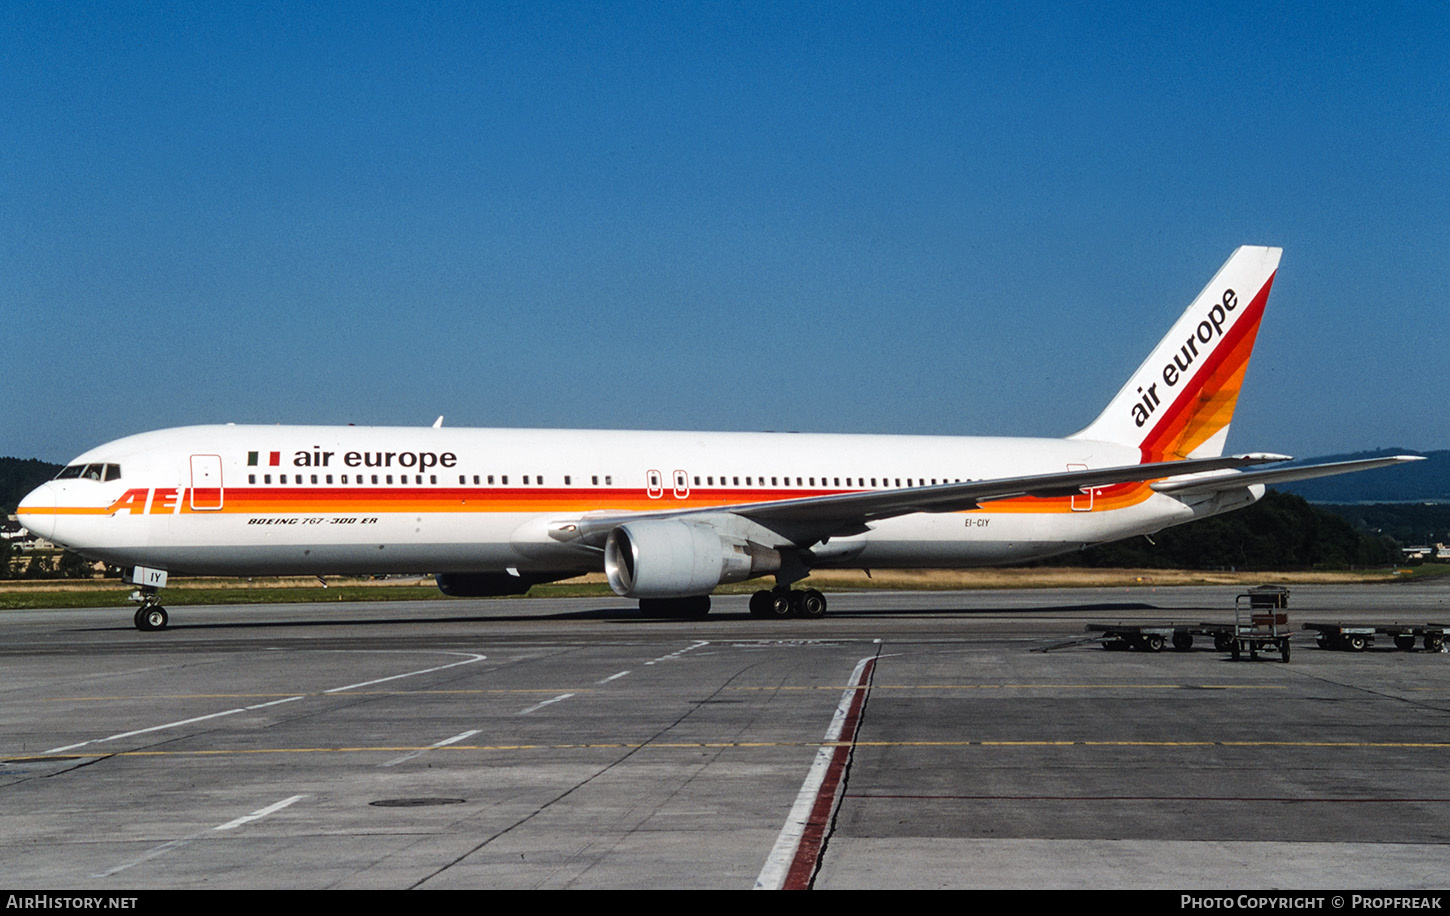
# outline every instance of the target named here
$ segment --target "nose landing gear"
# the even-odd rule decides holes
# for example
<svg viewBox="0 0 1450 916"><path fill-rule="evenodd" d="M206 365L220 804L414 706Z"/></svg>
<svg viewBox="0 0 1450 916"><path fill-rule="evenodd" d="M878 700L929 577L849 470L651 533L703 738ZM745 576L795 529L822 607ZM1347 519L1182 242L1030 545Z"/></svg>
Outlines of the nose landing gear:
<svg viewBox="0 0 1450 916"><path fill-rule="evenodd" d="M158 604L144 605L134 614L134 623L137 629L143 631L151 631L163 629L167 626L169 619L166 610Z"/></svg>
<svg viewBox="0 0 1450 916"><path fill-rule="evenodd" d="M138 567L132 574L132 581L139 585L139 589L130 595L130 600L137 602L141 605L135 613L133 620L135 627L142 631L152 631L164 629L169 621L167 611L160 605L159 586L165 582L165 572L159 574L159 584L143 584L142 575L148 575L156 581L158 571L144 570Z"/></svg>

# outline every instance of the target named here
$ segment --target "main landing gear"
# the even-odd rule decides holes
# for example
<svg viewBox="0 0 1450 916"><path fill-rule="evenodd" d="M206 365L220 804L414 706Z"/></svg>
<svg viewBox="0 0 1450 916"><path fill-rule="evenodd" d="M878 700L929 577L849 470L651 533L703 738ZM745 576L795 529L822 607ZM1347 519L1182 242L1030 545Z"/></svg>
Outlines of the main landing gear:
<svg viewBox="0 0 1450 916"><path fill-rule="evenodd" d="M814 589L796 590L785 588L779 588L772 590L760 590L752 595L749 605L751 616L761 618L776 618L780 619L793 617L817 619L825 615L827 604L824 594Z"/></svg>

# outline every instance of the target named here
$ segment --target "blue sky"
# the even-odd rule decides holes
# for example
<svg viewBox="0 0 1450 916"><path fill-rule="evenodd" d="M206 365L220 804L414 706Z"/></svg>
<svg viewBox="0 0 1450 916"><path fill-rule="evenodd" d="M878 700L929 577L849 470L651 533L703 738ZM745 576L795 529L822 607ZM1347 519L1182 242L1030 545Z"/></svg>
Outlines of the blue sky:
<svg viewBox="0 0 1450 916"><path fill-rule="evenodd" d="M1063 436L1089 423L1236 245L1269 244L1286 248L1228 446L1313 455L1375 447L1449 448L1450 309L1450 4L1140 4L535 3L0 4L0 324L12 382L0 408L0 453L61 462L96 443L144 429L212 422L448 425L799 430Z"/></svg>

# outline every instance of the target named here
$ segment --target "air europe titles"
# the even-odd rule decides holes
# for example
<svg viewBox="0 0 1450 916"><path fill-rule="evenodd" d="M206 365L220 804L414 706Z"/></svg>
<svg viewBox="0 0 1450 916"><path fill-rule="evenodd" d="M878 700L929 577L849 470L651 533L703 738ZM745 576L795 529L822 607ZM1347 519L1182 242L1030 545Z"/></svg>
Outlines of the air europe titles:
<svg viewBox="0 0 1450 916"><path fill-rule="evenodd" d="M424 470L434 467L452 468L456 465L457 457L455 453L449 452L440 453L403 451L399 452L381 451L348 451L341 455L341 464L349 468L369 467L386 468L397 467ZM293 465L297 467L329 467L337 452L323 451L314 447L314 451L300 450L294 454Z"/></svg>

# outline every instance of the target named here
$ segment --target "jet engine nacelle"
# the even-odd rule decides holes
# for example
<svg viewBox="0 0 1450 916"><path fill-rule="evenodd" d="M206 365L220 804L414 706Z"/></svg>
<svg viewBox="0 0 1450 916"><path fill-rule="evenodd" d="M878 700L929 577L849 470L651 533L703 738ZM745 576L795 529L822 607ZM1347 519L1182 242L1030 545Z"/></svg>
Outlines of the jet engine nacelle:
<svg viewBox="0 0 1450 916"><path fill-rule="evenodd" d="M779 552L738 537L723 534L710 526L676 519L657 519L626 523L612 530L605 543L604 564L609 584L621 596L640 598L670 598L705 595L722 583L740 581L779 570L781 559Z"/></svg>

